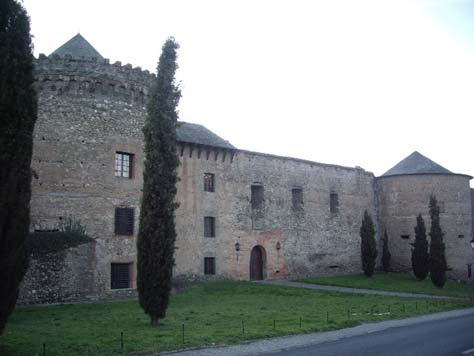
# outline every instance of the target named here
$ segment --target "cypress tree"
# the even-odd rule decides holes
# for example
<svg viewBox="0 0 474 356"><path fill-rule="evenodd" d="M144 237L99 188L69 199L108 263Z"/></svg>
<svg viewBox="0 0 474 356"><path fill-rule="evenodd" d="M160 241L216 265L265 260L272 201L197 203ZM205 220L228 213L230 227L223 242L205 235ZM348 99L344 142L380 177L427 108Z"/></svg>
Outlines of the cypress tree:
<svg viewBox="0 0 474 356"><path fill-rule="evenodd" d="M29 207L31 194L31 161L33 141L33 130L37 115L37 100L34 88L33 60L29 18L24 8L17 2L13 0L1 0L0 5L0 336L4 329L8 318L14 309L18 295L19 287L28 265L25 247L25 242L29 229L30 220L29 213Z"/></svg>
<svg viewBox="0 0 474 356"><path fill-rule="evenodd" d="M424 280L427 276L429 272L429 265L428 242L426 232L425 224L421 214L417 215L417 223L415 229L415 240L412 246L413 246L411 259L412 263L413 272L416 278L420 281Z"/></svg>
<svg viewBox="0 0 474 356"><path fill-rule="evenodd" d="M439 214L440 210L435 196L430 196L430 202L429 206L430 210L431 226L429 235L431 239L430 248L429 264L430 272L430 276L433 284L439 288L443 288L446 281L447 262L445 256L445 246L443 239L444 234L441 227Z"/></svg>
<svg viewBox="0 0 474 356"><path fill-rule="evenodd" d="M390 264L391 254L388 247L388 237L386 229L384 232L383 244L382 259L383 270L386 272L389 272L390 270Z"/></svg>
<svg viewBox="0 0 474 356"><path fill-rule="evenodd" d="M375 237L375 231L373 222L371 217L366 210L364 216L360 230L361 242L361 250L362 268L366 276L370 277L373 275L376 262L377 253Z"/></svg>
<svg viewBox="0 0 474 356"><path fill-rule="evenodd" d="M139 232L137 240L137 284L140 305L150 317L152 326L158 326L159 320L165 317L171 289L176 234L175 227L175 211L178 205L175 201L177 177L177 169L179 162L176 152L177 107L181 94L179 89L175 82L176 63L178 45L173 38L169 38L162 47L162 53L159 60L156 79L147 106L147 118L143 129L145 141L145 156L143 181L143 194L140 215Z"/></svg>

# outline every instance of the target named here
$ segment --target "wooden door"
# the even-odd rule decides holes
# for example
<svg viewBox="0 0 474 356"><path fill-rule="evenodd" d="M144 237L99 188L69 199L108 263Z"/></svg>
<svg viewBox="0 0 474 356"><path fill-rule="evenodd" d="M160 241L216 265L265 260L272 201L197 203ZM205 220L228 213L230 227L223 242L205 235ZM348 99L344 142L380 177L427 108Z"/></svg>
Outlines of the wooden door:
<svg viewBox="0 0 474 356"><path fill-rule="evenodd" d="M252 249L251 253L250 262L250 280L263 280L263 272L264 258L262 249L260 246L256 246Z"/></svg>

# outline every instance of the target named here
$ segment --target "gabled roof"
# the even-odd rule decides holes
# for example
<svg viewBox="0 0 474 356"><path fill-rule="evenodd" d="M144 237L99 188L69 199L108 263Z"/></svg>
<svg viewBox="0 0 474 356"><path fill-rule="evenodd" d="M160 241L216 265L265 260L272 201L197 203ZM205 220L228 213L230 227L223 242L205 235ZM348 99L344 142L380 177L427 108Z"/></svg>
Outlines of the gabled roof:
<svg viewBox="0 0 474 356"><path fill-rule="evenodd" d="M66 55L71 55L72 58L79 59L83 57L88 59L96 57L98 59L103 59L102 55L81 35L79 33L49 55L50 57L54 55L58 55L63 58Z"/></svg>
<svg viewBox="0 0 474 356"><path fill-rule="evenodd" d="M223 139L214 133L203 126L198 124L188 123L184 122L180 122L177 131L177 135L178 141L202 145L211 146L230 149L237 149L227 141Z"/></svg>
<svg viewBox="0 0 474 356"><path fill-rule="evenodd" d="M426 157L419 153L420 152L415 151L392 168L382 175L382 177L387 176L400 175L423 174L455 174L450 171Z"/></svg>

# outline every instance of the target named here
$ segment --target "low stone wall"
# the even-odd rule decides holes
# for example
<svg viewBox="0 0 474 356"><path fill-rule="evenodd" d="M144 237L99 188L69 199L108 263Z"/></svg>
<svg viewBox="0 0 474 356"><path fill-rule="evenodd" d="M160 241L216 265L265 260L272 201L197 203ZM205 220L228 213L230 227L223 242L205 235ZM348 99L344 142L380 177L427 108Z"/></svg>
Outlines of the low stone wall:
<svg viewBox="0 0 474 356"><path fill-rule="evenodd" d="M66 302L91 299L97 294L94 287L95 251L95 242L90 242L69 249L43 255L32 255L30 258L30 265L20 288L20 294L18 300L18 304L31 304L54 303Z"/></svg>

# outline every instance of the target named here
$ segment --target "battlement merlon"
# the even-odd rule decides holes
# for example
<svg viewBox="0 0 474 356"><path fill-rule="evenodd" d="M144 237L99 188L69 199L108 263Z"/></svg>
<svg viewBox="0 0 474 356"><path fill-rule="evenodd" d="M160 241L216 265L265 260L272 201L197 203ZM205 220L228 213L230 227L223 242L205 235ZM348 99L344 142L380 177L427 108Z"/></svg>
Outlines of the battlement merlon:
<svg viewBox="0 0 474 356"><path fill-rule="evenodd" d="M53 55L49 57L41 53L35 63L35 69L37 76L61 75L78 76L82 77L101 78L112 80L116 82L121 82L142 85L147 89L151 88L153 82L156 76L147 70L143 70L139 67L134 67L130 64L122 65L120 61L111 64L109 59L103 59L95 57L85 58L87 57L74 58L70 55L58 56L60 55Z"/></svg>

